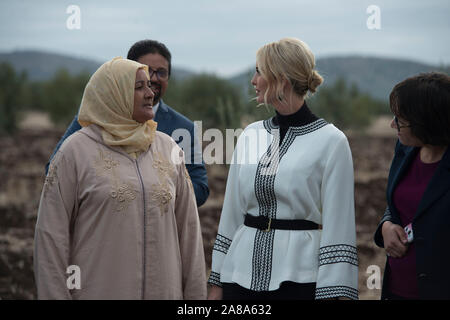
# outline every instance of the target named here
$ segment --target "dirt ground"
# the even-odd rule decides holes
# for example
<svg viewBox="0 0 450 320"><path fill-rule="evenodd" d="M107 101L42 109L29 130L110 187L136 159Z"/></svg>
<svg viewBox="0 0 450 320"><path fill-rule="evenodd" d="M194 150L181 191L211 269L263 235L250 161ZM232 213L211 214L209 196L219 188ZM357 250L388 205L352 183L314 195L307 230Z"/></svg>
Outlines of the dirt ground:
<svg viewBox="0 0 450 320"><path fill-rule="evenodd" d="M36 299L36 293L34 285L32 254L34 230L38 205L44 179L44 167L62 132L50 129L46 126L34 126L29 122L15 137L0 137L0 299ZM372 240L374 232L385 207L385 190L389 166L393 155L395 140L385 129L389 119L384 119L377 130L369 131L371 135L349 134L349 140L352 151L355 171L355 197L358 253L359 261L359 283L360 299L380 299L380 290L367 288L367 281L371 275L368 271L368 266L375 266L383 273L385 259L383 250L376 247ZM211 265L211 254L219 220L227 176L227 168L220 165L207 166L211 194L207 202L199 209L207 267Z"/></svg>

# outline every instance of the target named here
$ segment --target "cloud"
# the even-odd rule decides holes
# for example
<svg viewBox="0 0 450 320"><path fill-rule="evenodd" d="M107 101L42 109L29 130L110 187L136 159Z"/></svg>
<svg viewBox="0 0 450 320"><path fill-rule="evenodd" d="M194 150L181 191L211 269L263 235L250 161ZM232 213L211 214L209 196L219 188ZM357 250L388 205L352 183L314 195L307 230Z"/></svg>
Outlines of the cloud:
<svg viewBox="0 0 450 320"><path fill-rule="evenodd" d="M450 63L450 43L445 40L450 32L450 3L445 0L414 2L405 0L391 1L370 1L350 0L337 2L329 0L315 1L267 0L247 1L230 0L162 1L105 2L81 0L75 1L40 1L24 0L0 3L0 32L2 39L0 51L8 51L16 49L35 48L78 56L89 56L102 61L118 55L125 55L129 47L137 40L151 38L164 42L172 52L174 64L186 67L196 71L216 72L222 75L231 75L253 64L256 50L264 44L288 36L298 37L307 42L317 56L336 54L367 54L404 57L430 63ZM367 15L366 8L372 4L378 5L381 10L381 30L369 31L366 26ZM81 12L81 30L67 30L66 25L67 15L66 8L71 4L79 5Z"/></svg>

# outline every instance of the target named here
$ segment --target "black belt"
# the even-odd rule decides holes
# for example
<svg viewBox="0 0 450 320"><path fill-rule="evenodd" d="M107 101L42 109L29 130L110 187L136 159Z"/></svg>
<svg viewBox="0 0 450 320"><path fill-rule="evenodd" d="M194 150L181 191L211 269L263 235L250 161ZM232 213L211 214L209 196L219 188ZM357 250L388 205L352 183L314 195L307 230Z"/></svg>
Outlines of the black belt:
<svg viewBox="0 0 450 320"><path fill-rule="evenodd" d="M292 230L313 230L322 229L321 225L315 223L311 221L305 220L295 220L277 219L273 219L263 216L255 216L248 214L245 215L244 225L266 231L270 231L271 229Z"/></svg>

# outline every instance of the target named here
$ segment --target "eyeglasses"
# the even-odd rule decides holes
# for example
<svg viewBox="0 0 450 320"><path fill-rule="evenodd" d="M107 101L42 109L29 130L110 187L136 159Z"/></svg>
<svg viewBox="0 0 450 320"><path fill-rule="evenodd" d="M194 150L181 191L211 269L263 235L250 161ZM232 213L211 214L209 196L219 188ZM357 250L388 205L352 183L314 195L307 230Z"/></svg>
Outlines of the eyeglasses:
<svg viewBox="0 0 450 320"><path fill-rule="evenodd" d="M157 74L156 75L159 80L167 80L168 78L168 72L167 70L162 68L155 70L149 67L149 69L148 67L150 79L152 78L153 74Z"/></svg>
<svg viewBox="0 0 450 320"><path fill-rule="evenodd" d="M394 121L398 131L400 131L401 128L408 127L412 127L409 125L400 125L399 121L397 117L398 116L394 116Z"/></svg>

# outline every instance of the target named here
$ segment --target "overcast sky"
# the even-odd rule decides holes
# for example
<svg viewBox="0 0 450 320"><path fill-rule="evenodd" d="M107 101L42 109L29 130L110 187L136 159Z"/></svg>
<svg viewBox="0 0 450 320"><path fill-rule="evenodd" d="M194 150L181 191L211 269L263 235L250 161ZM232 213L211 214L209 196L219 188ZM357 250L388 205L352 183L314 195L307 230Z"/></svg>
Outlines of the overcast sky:
<svg viewBox="0 0 450 320"><path fill-rule="evenodd" d="M62 0L2 0L0 4L0 52L16 50L37 49L90 58L103 62L115 56L125 56L130 46L136 41L147 38L156 39L166 44L172 53L174 65L187 68L197 72L204 71L216 73L223 76L231 76L253 65L257 49L263 45L287 36L297 37L308 43L317 57L336 55L359 55L403 58L433 64L450 64L450 0L385 0L318 0L314 1L286 0L158 0L99 1L77 0L66 1ZM380 29L369 30L366 23L374 14L365 12L370 5L376 5L380 10ZM80 8L80 29L68 29L67 20L74 21L66 10L71 4Z"/></svg>

